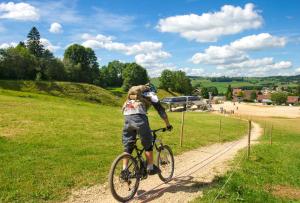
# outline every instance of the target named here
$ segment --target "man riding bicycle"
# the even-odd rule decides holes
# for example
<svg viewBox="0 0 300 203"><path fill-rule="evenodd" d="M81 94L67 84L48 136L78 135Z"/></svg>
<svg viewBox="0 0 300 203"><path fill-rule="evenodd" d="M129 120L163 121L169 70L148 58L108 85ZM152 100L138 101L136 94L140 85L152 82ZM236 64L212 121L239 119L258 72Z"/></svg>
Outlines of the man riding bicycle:
<svg viewBox="0 0 300 203"><path fill-rule="evenodd" d="M122 139L124 147L124 152L131 154L133 151L137 133L140 135L141 142L145 150L145 154L147 162L147 171L149 175L153 175L159 173L159 170L157 166L153 164L153 149L151 129L150 128L147 115L147 112L150 106L153 106L164 121L168 130L173 129L169 122L168 117L156 94L157 91L154 85L150 84L145 85L134 86L129 89L127 99L122 108L125 120ZM128 160L123 160L123 169L127 169Z"/></svg>

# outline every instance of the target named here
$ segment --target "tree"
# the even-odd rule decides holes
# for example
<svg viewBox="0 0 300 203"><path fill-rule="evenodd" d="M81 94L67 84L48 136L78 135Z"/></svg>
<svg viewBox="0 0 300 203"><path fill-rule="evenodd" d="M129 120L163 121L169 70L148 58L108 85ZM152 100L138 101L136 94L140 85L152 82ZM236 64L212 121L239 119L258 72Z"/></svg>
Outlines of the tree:
<svg viewBox="0 0 300 203"><path fill-rule="evenodd" d="M212 93L212 96L216 96L220 93L218 93L218 89L214 86L206 88L209 90L207 91Z"/></svg>
<svg viewBox="0 0 300 203"><path fill-rule="evenodd" d="M296 88L296 95L300 96L300 83L299 83Z"/></svg>
<svg viewBox="0 0 300 203"><path fill-rule="evenodd" d="M273 93L271 96L271 98L272 102L273 102L278 105L280 105L286 103L287 99L287 94L283 92L275 92L277 93Z"/></svg>
<svg viewBox="0 0 300 203"><path fill-rule="evenodd" d="M123 82L123 76L122 78L123 71L125 67L125 64L115 60L116 61L109 62L107 66L103 66L100 70L100 73L105 87L106 86L114 87L118 87L122 86Z"/></svg>
<svg viewBox="0 0 300 203"><path fill-rule="evenodd" d="M70 80L76 82L83 82L95 84L99 83L99 65L97 61L97 58L94 51L90 48L86 48L80 45L76 44L70 46L65 50L64 57L63 61L66 68L67 73Z"/></svg>
<svg viewBox="0 0 300 203"><path fill-rule="evenodd" d="M201 87L201 95L203 98L208 99L209 97L209 92L207 87L203 87L202 89Z"/></svg>
<svg viewBox="0 0 300 203"><path fill-rule="evenodd" d="M232 100L232 97L233 93L232 95L232 89L230 84L229 83L225 96L226 96L226 100Z"/></svg>
<svg viewBox="0 0 300 203"><path fill-rule="evenodd" d="M44 48L42 44L41 43L40 38L40 34L36 27L33 27L30 31L27 36L27 47L30 53L39 58L42 57L44 50Z"/></svg>
<svg viewBox="0 0 300 203"><path fill-rule="evenodd" d="M174 71L174 77L173 79L174 89L171 90L188 95L191 94L193 88L192 87L190 78L186 76L186 73L182 71Z"/></svg>
<svg viewBox="0 0 300 203"><path fill-rule="evenodd" d="M160 84L160 88L161 88L168 91L170 89L174 89L174 75L172 71L167 69L165 70L161 73L160 79L159 77Z"/></svg>
<svg viewBox="0 0 300 203"><path fill-rule="evenodd" d="M123 71L123 81L124 79L123 86L122 86L125 91L129 90L129 88L136 85L140 85L145 84L148 82L149 82L149 78L147 72L148 71L141 66L135 63L127 63Z"/></svg>
<svg viewBox="0 0 300 203"><path fill-rule="evenodd" d="M68 79L64 64L63 63L60 59L54 58L53 59L45 61L46 65L45 63L44 78L44 79L48 80L52 80L65 81Z"/></svg>
<svg viewBox="0 0 300 203"><path fill-rule="evenodd" d="M257 95L256 91L252 91L250 97L251 100L253 101L257 99Z"/></svg>
<svg viewBox="0 0 300 203"><path fill-rule="evenodd" d="M36 68L38 63L36 59L33 55L29 53L29 50L22 46L18 46L14 48L13 47L3 50L3 48L0 52L0 78L5 79L23 79L34 80L36 76L37 71Z"/></svg>

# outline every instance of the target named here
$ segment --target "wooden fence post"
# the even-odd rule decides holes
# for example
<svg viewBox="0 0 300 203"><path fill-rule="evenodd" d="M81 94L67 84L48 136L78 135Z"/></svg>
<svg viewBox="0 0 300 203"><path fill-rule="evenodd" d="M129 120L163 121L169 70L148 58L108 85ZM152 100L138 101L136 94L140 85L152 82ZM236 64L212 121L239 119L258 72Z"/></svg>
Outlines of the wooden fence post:
<svg viewBox="0 0 300 203"><path fill-rule="evenodd" d="M251 142L250 144L251 136L251 132L252 124L250 119L249 122L248 129L249 127L248 132L248 144L247 155L248 159L250 155L250 146Z"/></svg>
<svg viewBox="0 0 300 203"><path fill-rule="evenodd" d="M221 116L219 123L219 142L221 142L221 138L222 124L222 118Z"/></svg>
<svg viewBox="0 0 300 203"><path fill-rule="evenodd" d="M183 111L182 114L182 120L181 127L180 142L180 147L182 147L183 139L184 124L185 115L185 111Z"/></svg>
<svg viewBox="0 0 300 203"><path fill-rule="evenodd" d="M272 141L273 127L273 123L271 127L270 138L270 145L272 145Z"/></svg>
<svg viewBox="0 0 300 203"><path fill-rule="evenodd" d="M263 134L265 137L266 133L266 121L265 119L264 130L264 134Z"/></svg>

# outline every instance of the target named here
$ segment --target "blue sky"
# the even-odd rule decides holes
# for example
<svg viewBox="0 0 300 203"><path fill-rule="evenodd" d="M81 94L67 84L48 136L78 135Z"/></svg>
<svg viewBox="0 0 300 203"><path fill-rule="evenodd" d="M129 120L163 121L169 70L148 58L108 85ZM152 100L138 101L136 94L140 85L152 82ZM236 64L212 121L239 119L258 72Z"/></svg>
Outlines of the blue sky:
<svg viewBox="0 0 300 203"><path fill-rule="evenodd" d="M62 57L66 47L74 42L94 49L101 65L106 65L109 61L116 60L127 62L135 61L146 68L151 76L158 76L163 69L184 70L189 75L218 76L248 76L289 75L300 74L300 0L249 1L233 0L228 1L216 0L166 0L162 1L156 0L103 0L93 1L60 0L56 1L0 1L0 47L4 48L25 40L28 32L32 26L36 26L40 32L46 47L52 51L58 57Z"/></svg>

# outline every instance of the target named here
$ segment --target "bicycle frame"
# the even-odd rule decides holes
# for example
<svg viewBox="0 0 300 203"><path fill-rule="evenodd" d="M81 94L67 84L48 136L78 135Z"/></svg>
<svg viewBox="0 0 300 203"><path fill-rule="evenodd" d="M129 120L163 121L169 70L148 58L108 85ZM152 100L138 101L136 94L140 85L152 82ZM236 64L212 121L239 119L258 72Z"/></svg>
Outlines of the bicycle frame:
<svg viewBox="0 0 300 203"><path fill-rule="evenodd" d="M144 154L145 148L139 149L136 144L136 143L138 139L137 137L134 147L134 151L135 150L137 155L133 158L136 160L137 160L139 167L139 175L141 179L145 179L147 178L146 167L148 167L144 165L145 161L142 155ZM161 132L165 132L167 130L164 128L159 128L161 129L153 130L152 133L153 137L153 141L152 143L156 150L157 151L159 150L159 146L160 147L163 145L161 140L159 140L158 141L156 132L163 131ZM129 168L131 165L131 164L127 167ZM158 143L160 144L157 144Z"/></svg>

